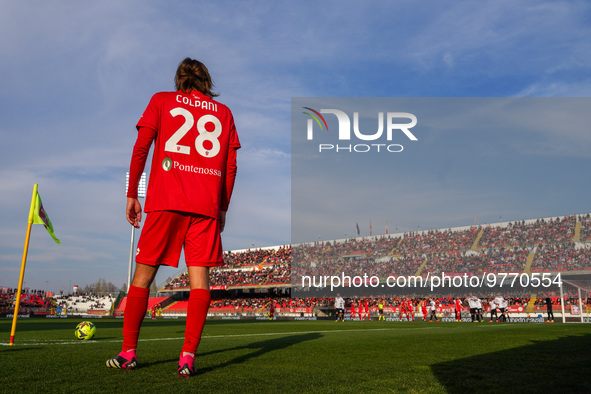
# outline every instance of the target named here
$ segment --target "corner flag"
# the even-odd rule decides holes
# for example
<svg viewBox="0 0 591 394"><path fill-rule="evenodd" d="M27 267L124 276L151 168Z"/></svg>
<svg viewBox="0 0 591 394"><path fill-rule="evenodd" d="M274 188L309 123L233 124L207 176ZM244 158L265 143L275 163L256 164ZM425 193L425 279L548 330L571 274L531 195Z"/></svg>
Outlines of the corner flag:
<svg viewBox="0 0 591 394"><path fill-rule="evenodd" d="M54 240L59 244L62 244L60 242L53 233L53 227L46 212L43 207L38 191L38 184L34 184L29 213L28 220L27 230L23 252L18 288L16 296L9 345L12 346L14 342L17 320L19 314L19 310L25 269L32 224L43 224Z"/></svg>
<svg viewBox="0 0 591 394"><path fill-rule="evenodd" d="M54 239L56 243L61 244L58 238L54 235L52 223L43 206L39 193L37 191L35 199L35 204L33 208L33 224L43 224L47 230L50 236Z"/></svg>

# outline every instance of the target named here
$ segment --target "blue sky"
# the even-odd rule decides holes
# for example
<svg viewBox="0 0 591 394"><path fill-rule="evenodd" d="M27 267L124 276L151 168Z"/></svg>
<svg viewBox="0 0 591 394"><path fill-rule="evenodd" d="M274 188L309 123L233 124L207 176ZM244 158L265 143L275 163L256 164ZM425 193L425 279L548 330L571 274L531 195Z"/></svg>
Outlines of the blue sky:
<svg viewBox="0 0 591 394"><path fill-rule="evenodd" d="M27 287L58 291L74 284L82 286L102 278L119 285L126 282L130 229L123 216L125 177L135 137L135 125L153 92L172 89L175 67L186 56L198 58L208 66L221 95L219 99L233 110L242 145L239 157L239 173L223 242L227 250L289 243L291 215L290 114L292 97L587 97L591 89L590 5L585 1L499 1L297 2L175 2L107 1L91 4L69 1L55 3L35 2L3 2L0 18L0 46L3 56L0 69L0 286L17 286L32 186L36 183L62 245L56 245L40 225L33 228L25 281ZM588 211L590 134L566 128L559 134L541 132L515 146L473 136L468 146L488 146L486 153L498 163L510 148L513 165L500 169L482 166L482 173L464 177L454 164L461 145L432 159L426 156L423 169L408 179L407 189L422 192L413 196L405 218L388 219L389 225L403 230L470 224L475 215L486 216L475 202L471 207L452 195L478 191L478 184L497 184L498 201L508 200L507 220ZM549 173L573 189L546 196L535 205L521 192L552 179L538 174ZM434 219L426 197L445 189L447 214ZM158 283L176 271L166 269L156 278Z"/></svg>

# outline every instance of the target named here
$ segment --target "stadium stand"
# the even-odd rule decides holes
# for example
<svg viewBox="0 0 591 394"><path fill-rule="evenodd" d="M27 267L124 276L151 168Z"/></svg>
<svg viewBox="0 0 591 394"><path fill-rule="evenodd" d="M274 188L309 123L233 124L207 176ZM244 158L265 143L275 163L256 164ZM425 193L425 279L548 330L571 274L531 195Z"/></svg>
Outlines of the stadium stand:
<svg viewBox="0 0 591 394"><path fill-rule="evenodd" d="M225 265L210 270L210 284L212 291L210 316L227 316L236 313L251 316L265 316L272 303L282 316L315 316L324 308L332 307L331 299L310 297L291 298L292 276L296 278L306 275L336 275L343 272L350 276L361 275L369 272L379 277L416 275L426 277L443 273L450 275L476 275L508 273L565 273L584 276L591 274L591 214L546 218L393 234L354 238L224 252ZM22 310L33 307L51 314L59 304L69 313L104 313L123 314L127 298L119 296L119 303L112 308L115 298L111 296L103 298L78 296L47 297L32 293ZM150 298L149 309L159 304L163 315L185 315L189 288L187 272L181 272L160 287L157 296ZM502 293L512 307L523 307L534 314L544 308L543 299L550 297L560 303L556 288L535 291L508 289ZM402 297L410 297L417 305L424 299L424 295L410 293L371 298L372 308L376 309L379 299L388 308L397 308ZM8 312L14 293L14 289L3 289L0 308ZM433 295L439 308L447 308L451 299L449 294ZM574 303L573 294L567 294L565 304ZM455 294L466 299L470 294ZM590 303L585 294L586 307Z"/></svg>
<svg viewBox="0 0 591 394"><path fill-rule="evenodd" d="M58 296L55 298L58 304L64 308L65 308L67 314L74 315L108 315L116 298L111 295L104 296L84 295L69 295L67 296Z"/></svg>
<svg viewBox="0 0 591 394"><path fill-rule="evenodd" d="M210 313L263 313L272 302L280 310L294 310L294 306L308 310L325 306L330 300L315 301L311 306L308 298L295 298L290 305L282 305L282 296L291 289L291 275L334 275L342 271L352 276L370 272L380 277L406 275L435 275L441 273L479 275L487 273L577 272L584 273L591 268L591 215L585 215L551 218L543 218L485 225L336 240L299 245L287 245L258 249L226 252L224 257L226 266L212 270L210 279L214 295L210 309ZM518 294L505 293L510 305L516 307L537 305L538 299L528 300L533 293L523 290ZM186 292L189 286L185 272L166 284L160 291L175 294ZM164 309L163 313L182 314L187 306L181 299ZM397 307L400 298L394 297L383 300L388 307ZM446 296L437 297L438 305L447 306ZM414 300L417 304L423 297L415 294ZM298 264L294 265L292 253L296 254ZM376 308L377 298L372 300Z"/></svg>

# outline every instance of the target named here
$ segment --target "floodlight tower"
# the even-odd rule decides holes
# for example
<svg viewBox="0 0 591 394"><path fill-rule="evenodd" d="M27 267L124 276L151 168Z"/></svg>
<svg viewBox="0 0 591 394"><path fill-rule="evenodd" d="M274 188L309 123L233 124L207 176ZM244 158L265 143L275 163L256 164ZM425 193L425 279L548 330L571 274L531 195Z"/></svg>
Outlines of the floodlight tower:
<svg viewBox="0 0 591 394"><path fill-rule="evenodd" d="M131 276L133 260L134 245L135 239L135 228L132 224L131 231L131 240L130 245L129 264L128 271L127 288L128 293L129 291L131 280ZM145 198L146 194L146 173L142 173L142 175L138 187L138 198ZM126 195L128 190L129 184L129 171L126 174Z"/></svg>

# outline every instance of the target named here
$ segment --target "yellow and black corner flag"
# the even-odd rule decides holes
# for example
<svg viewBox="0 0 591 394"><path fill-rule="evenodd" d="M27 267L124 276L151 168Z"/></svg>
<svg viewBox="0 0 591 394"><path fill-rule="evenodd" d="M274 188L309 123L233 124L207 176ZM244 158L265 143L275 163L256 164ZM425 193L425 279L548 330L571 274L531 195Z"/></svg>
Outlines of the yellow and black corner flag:
<svg viewBox="0 0 591 394"><path fill-rule="evenodd" d="M61 244L61 243L53 233L53 226L42 204L38 191L38 184L34 185L29 213L27 230L24 247L17 293L15 303L12 326L9 345L14 345L14 340L21 296L28 249L32 224L43 224L56 243Z"/></svg>

